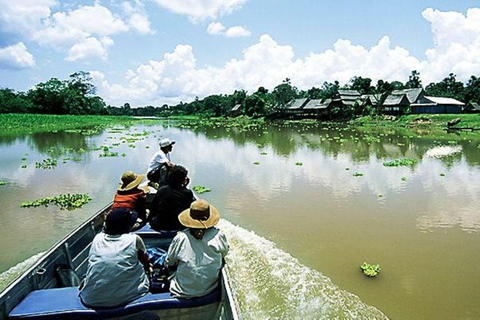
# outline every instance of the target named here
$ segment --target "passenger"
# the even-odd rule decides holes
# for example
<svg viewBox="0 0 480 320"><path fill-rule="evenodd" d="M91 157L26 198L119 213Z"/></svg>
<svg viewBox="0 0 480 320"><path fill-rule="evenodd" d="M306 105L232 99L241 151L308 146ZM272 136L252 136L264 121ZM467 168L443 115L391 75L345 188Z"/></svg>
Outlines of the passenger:
<svg viewBox="0 0 480 320"><path fill-rule="evenodd" d="M126 304L146 294L149 290L149 280L146 273L152 271L143 241L139 236L128 232L137 219L136 213L124 208L114 210L107 215L105 223L105 230L94 237L90 250L88 261L88 266L85 278L81 286L79 295L83 303L90 307L113 307Z"/></svg>
<svg viewBox="0 0 480 320"><path fill-rule="evenodd" d="M131 230L140 229L146 222L147 217L146 208L146 190L148 193L148 189L140 188L138 187L145 177L143 174L136 174L131 171L127 171L121 176L122 185L118 188L113 201L113 204L110 210L111 211L118 208L126 208L137 213L138 220Z"/></svg>
<svg viewBox="0 0 480 320"><path fill-rule="evenodd" d="M178 215L184 210L189 208L191 203L195 200L193 193L187 186L189 182L188 172L183 166L175 165L171 170L168 179L168 184L159 188L150 206L150 213L149 220L152 228L159 231L164 230L175 230L184 229L178 219Z"/></svg>
<svg viewBox="0 0 480 320"><path fill-rule="evenodd" d="M167 178L170 170L174 165L170 159L170 153L172 152L173 146L176 142L171 140L168 138L164 138L159 141L160 150L155 153L151 158L147 173L147 177L149 181L149 185L157 189L161 186L166 184Z"/></svg>
<svg viewBox="0 0 480 320"><path fill-rule="evenodd" d="M228 251L229 247L226 237L218 228L214 227L220 219L220 215L217 209L205 200L197 200L191 204L190 208L182 212L179 216L179 220L184 226L190 228L183 231L179 231L173 240L169 248L165 262L165 265L169 268L176 267L176 271L171 275L170 291L173 296L183 298L192 298L206 295L216 289L219 283L220 274L223 264L223 260Z"/></svg>

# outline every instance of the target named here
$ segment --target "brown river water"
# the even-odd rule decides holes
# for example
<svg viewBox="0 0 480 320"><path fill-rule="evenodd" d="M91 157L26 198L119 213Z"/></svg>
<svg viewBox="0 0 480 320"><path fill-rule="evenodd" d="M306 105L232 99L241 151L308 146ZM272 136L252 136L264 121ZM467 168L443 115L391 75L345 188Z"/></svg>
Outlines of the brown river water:
<svg viewBox="0 0 480 320"><path fill-rule="evenodd" d="M0 288L4 286L36 259L39 255L110 201L125 170L144 172L160 138L166 136L176 141L171 160L188 168L192 186L207 186L213 191L200 195L219 207L224 219L220 225L226 232L232 247L228 261L234 288L245 319L435 319L480 319L480 138L470 133L418 132L403 129L355 128L286 123L247 129L201 127L187 128L157 125L119 126L94 133L62 132L0 137L0 181L7 183L0 186ZM58 195L62 193L88 193L94 200L75 211L62 211L55 207L20 208L22 202ZM381 272L375 279L364 276L359 266L364 262L380 264ZM417 163L411 166L386 167L384 162L403 158L416 159ZM54 169L35 168L35 163L47 158L58 159ZM115 157L100 157L102 145L119 154Z"/></svg>

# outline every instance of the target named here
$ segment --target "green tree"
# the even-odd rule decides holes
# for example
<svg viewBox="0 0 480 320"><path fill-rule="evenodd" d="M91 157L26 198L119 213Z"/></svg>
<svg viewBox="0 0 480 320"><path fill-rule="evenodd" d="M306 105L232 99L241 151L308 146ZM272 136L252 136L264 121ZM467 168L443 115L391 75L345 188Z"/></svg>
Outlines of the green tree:
<svg viewBox="0 0 480 320"><path fill-rule="evenodd" d="M6 88L0 90L0 113L30 113L34 106L32 102L28 99L24 93L18 93L11 89Z"/></svg>
<svg viewBox="0 0 480 320"><path fill-rule="evenodd" d="M371 85L372 80L369 78L364 78L355 76L350 80L350 84L348 87L349 89L356 90L362 94L369 94L373 93L375 88Z"/></svg>
<svg viewBox="0 0 480 320"><path fill-rule="evenodd" d="M292 86L291 82L289 78L286 78L281 84L275 87L272 93L272 96L275 103L277 107L283 109L288 103L297 98L298 94L298 91L296 87Z"/></svg>
<svg viewBox="0 0 480 320"><path fill-rule="evenodd" d="M464 101L465 97L464 88L464 84L456 80L456 74L450 73L448 77L444 78L441 82L437 83L432 83L428 85L425 89L426 93L431 96L448 97Z"/></svg>
<svg viewBox="0 0 480 320"><path fill-rule="evenodd" d="M471 76L464 89L464 98L466 103L473 102L475 102L480 103L480 79L475 76Z"/></svg>
<svg viewBox="0 0 480 320"><path fill-rule="evenodd" d="M409 75L409 80L405 83L405 87L406 89L417 88L422 88L422 83L420 79L420 74L417 70L413 70L411 73L410 77Z"/></svg>

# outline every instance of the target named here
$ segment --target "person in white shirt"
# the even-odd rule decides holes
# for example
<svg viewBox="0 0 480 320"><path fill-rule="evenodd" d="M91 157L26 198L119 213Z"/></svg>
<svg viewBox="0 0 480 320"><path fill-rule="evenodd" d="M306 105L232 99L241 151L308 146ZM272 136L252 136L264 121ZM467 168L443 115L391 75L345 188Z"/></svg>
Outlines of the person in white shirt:
<svg viewBox="0 0 480 320"><path fill-rule="evenodd" d="M221 269L223 267L224 259L229 250L229 246L226 237L222 231L215 227L221 217L217 209L204 199L194 201L189 208L183 211L178 218L181 224L188 228L182 231L179 231L173 240L168 250L165 265L170 269L177 268L170 278L170 292L174 297L185 298L192 298L206 295L218 288Z"/></svg>
<svg viewBox="0 0 480 320"><path fill-rule="evenodd" d="M138 235L128 232L137 220L137 214L125 208L120 208L112 211L106 216L105 231L97 234L93 240L89 253L88 266L85 278L81 285L79 295L83 303L90 307L114 307L123 305L139 298L148 292L150 286L147 274L152 272L152 267L148 260L145 244Z"/></svg>
<svg viewBox="0 0 480 320"><path fill-rule="evenodd" d="M173 146L176 142L171 140L168 138L164 138L159 141L160 150L155 153L150 160L149 166L147 172L147 177L150 182L150 185L157 189L161 186L166 184L168 172L174 165L171 161L170 156L171 151L172 153Z"/></svg>

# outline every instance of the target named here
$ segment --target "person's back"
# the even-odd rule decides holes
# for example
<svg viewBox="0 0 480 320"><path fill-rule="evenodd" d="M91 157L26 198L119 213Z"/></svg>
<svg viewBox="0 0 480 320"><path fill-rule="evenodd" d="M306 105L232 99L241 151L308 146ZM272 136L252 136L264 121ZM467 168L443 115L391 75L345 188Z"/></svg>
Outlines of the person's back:
<svg viewBox="0 0 480 320"><path fill-rule="evenodd" d="M172 250L169 250L166 261L167 265L177 265L177 270L171 280L170 287L170 292L175 296L187 298L203 296L211 292L217 288L224 257L228 251L228 244L225 236L218 228L210 228L206 230L202 239L197 239L190 233L190 229L178 232L171 245Z"/></svg>
<svg viewBox="0 0 480 320"><path fill-rule="evenodd" d="M220 277L220 272L223 265L223 260L228 252L229 248L227 240L225 236L218 228L214 227L218 222L220 217L219 212L205 200L197 200L191 204L190 208L184 211L179 215L179 219L182 225L189 228L183 231L179 231L173 240L169 248L165 262L165 266L177 269L171 276L170 291L174 297L189 298L203 296L211 292L217 288Z"/></svg>
<svg viewBox="0 0 480 320"><path fill-rule="evenodd" d="M135 234L127 233L136 220L136 214L124 209L118 209L113 211L107 216L105 232L101 232L95 236L90 249L86 276L81 286L79 295L83 303L90 307L113 307L122 305L132 301L147 293L149 289L149 280L139 259L145 252L145 247L142 240Z"/></svg>
<svg viewBox="0 0 480 320"><path fill-rule="evenodd" d="M175 165L171 170L168 182L168 185L159 188L150 206L150 215L149 219L151 227L156 230L174 230L185 229L178 220L178 216L181 212L190 207L190 205L195 199L192 191L185 186L189 183L188 176L188 171L183 166Z"/></svg>

